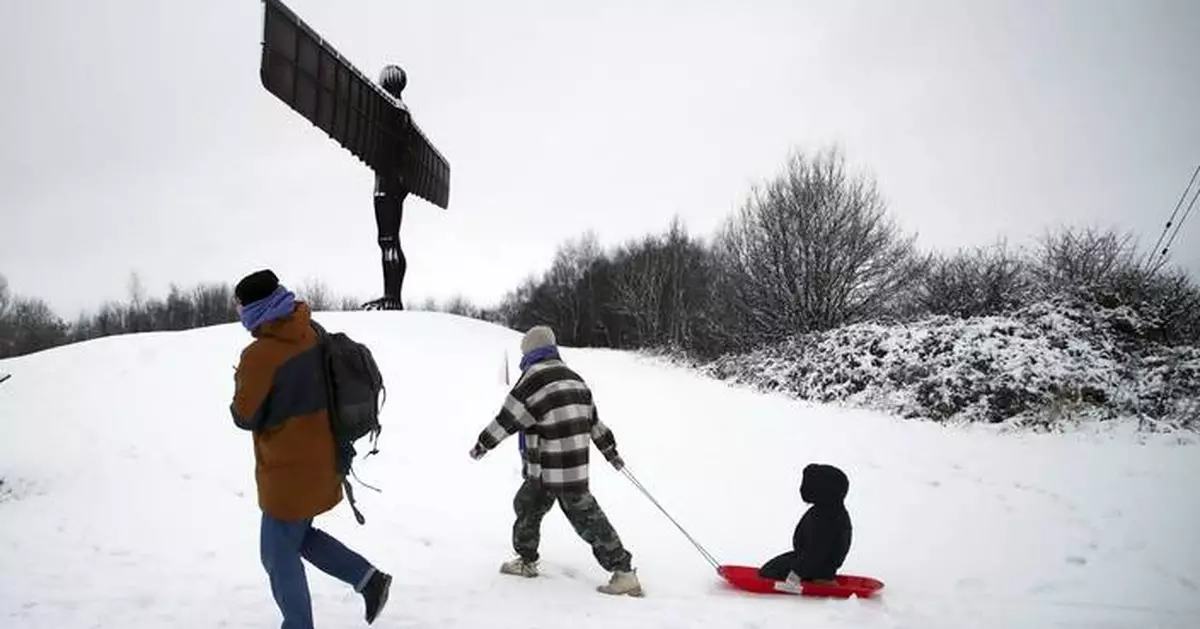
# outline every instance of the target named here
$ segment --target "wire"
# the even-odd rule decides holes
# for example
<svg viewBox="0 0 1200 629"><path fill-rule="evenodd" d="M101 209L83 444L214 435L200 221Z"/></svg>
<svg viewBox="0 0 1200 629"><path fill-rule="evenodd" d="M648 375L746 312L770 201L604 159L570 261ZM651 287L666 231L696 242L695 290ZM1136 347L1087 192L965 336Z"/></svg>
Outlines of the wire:
<svg viewBox="0 0 1200 629"><path fill-rule="evenodd" d="M1159 249L1174 223L1176 226L1176 235L1178 232L1178 225L1182 225L1182 218L1177 225L1175 219L1178 213L1197 178L1200 174L1200 165L1198 165L1169 218L1163 230L1155 244L1149 251L1145 260L1147 269L1152 271L1155 267L1154 258L1158 253ZM1161 256L1165 257L1168 248L1171 244L1168 242L1167 246L1163 248ZM1195 197L1191 203L1195 204Z"/></svg>
<svg viewBox="0 0 1200 629"><path fill-rule="evenodd" d="M622 473L679 529L696 548L709 564L713 566L716 570L720 571L720 563L690 535L659 503L634 476L627 467L622 467Z"/></svg>

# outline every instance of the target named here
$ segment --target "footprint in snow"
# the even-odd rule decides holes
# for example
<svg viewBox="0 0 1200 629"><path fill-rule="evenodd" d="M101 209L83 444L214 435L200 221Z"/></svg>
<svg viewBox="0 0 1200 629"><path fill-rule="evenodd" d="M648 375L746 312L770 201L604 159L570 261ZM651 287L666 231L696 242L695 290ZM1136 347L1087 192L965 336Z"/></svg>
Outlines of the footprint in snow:
<svg viewBox="0 0 1200 629"><path fill-rule="evenodd" d="M1087 559L1083 557L1075 555L1070 555L1065 558L1066 563L1073 565L1083 566L1087 564Z"/></svg>
<svg viewBox="0 0 1200 629"><path fill-rule="evenodd" d="M1200 590L1200 586L1194 581L1186 577L1179 577L1178 580L1181 585L1193 591Z"/></svg>

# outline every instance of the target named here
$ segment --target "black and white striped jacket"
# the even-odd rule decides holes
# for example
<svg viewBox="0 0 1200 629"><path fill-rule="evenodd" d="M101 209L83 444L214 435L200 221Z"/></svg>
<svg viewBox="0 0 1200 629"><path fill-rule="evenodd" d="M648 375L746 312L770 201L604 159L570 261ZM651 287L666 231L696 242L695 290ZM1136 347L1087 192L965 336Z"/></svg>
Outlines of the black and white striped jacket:
<svg viewBox="0 0 1200 629"><path fill-rule="evenodd" d="M487 450L491 450L507 437L520 432L524 439L524 478L540 478L543 488L552 492L588 491L589 444L594 443L609 462L614 464L619 458L613 433L599 420L590 389L579 375L565 365L560 359L552 358L534 364L527 369L510 392L497 416L479 435L478 442Z"/></svg>

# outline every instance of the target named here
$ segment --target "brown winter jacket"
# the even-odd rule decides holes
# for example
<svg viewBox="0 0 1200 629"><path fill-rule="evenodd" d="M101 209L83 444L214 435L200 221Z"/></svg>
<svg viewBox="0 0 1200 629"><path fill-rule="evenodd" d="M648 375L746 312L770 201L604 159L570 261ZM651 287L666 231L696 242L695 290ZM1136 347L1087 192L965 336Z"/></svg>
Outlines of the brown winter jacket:
<svg viewBox="0 0 1200 629"><path fill-rule="evenodd" d="M310 324L311 311L306 303L297 301L291 316L261 325L252 332L255 340L243 350L235 377L236 387L231 410L236 426L253 432L259 505L262 510L280 520L291 521L312 518L333 508L342 500L341 478L335 468L335 449L327 413L327 396L323 381L315 333Z"/></svg>

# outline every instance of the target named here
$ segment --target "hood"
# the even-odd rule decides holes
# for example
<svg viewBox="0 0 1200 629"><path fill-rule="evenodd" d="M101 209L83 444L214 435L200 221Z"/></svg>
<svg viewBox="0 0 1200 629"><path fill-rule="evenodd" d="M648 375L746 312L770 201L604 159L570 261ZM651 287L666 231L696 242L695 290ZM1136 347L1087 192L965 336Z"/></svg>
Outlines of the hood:
<svg viewBox="0 0 1200 629"><path fill-rule="evenodd" d="M832 465L820 464L809 464L804 468L800 491L802 499L807 503L818 505L833 505L842 504L848 492L848 479L844 472Z"/></svg>
<svg viewBox="0 0 1200 629"><path fill-rule="evenodd" d="M252 334L256 337L269 337L292 342L303 340L308 334L315 334L310 325L311 317L311 310L307 303L297 300L291 314L285 317L267 322L256 328Z"/></svg>

